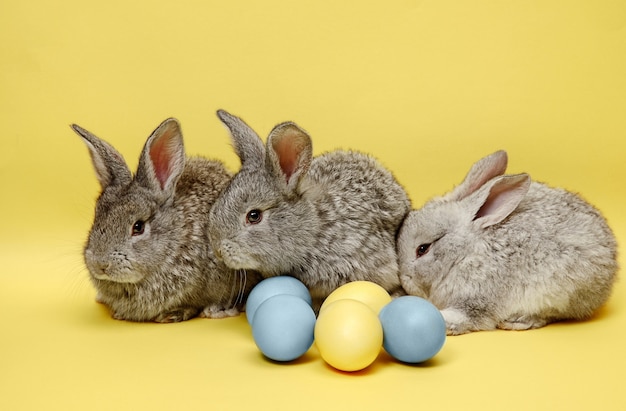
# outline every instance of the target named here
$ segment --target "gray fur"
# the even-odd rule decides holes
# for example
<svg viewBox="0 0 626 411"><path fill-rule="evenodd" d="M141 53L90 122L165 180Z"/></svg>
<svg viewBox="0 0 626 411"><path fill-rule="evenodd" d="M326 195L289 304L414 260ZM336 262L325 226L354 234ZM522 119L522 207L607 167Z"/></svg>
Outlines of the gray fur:
<svg viewBox="0 0 626 411"><path fill-rule="evenodd" d="M270 133L265 147L256 133L240 119L220 110L218 115L230 130L234 146L242 161L242 167L216 202L210 213L210 236L217 253L230 268L258 270L265 277L288 275L298 278L310 289L316 309L331 291L348 282L358 280L368 280L379 284L392 293L403 293L399 282L395 238L402 221L411 208L407 194L391 173L372 157L352 151L335 151L313 158L311 140L307 133L292 122L279 124ZM246 214L253 209L260 209L264 216L259 224L251 224L246 221Z"/></svg>
<svg viewBox="0 0 626 411"><path fill-rule="evenodd" d="M92 282L98 293L97 300L109 308L114 318L133 321L173 322L186 320L199 315L216 318L237 315L243 306L245 295L258 279L229 269L215 257L207 235L208 213L214 201L230 180L231 175L219 161L196 158L186 159L180 127L176 119L168 119L161 124L147 140L141 155L136 176L132 176L122 156L109 144L76 125L71 126L83 139L87 146L102 190L96 204L95 217L84 251L84 258ZM133 225L140 220L145 222L144 234L132 235Z"/></svg>
<svg viewBox="0 0 626 411"><path fill-rule="evenodd" d="M399 234L398 245L402 285L408 293L427 298L441 310L447 323L448 335L496 328L520 330L541 327L551 322L567 319L588 319L610 296L618 267L615 237L600 212L580 197L570 192L531 181L528 175L502 175L506 167L506 152L499 151L481 160L474 165L463 182L449 194L426 203L422 209L412 211L406 219ZM427 252L417 258L418 246L430 244Z"/></svg>

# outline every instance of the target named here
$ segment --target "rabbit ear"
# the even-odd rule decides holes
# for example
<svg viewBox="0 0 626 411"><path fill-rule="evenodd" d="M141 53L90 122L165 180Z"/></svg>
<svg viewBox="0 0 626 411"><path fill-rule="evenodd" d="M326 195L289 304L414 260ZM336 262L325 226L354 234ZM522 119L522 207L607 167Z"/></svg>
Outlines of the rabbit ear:
<svg viewBox="0 0 626 411"><path fill-rule="evenodd" d="M268 138L267 143L267 161L266 165L273 176L283 184L286 184L287 191L292 191L296 188L301 177L307 172L312 160L312 143L309 135L295 124L291 122L287 122L278 125L273 129Z"/></svg>
<svg viewBox="0 0 626 411"><path fill-rule="evenodd" d="M76 124L72 124L71 127L78 135L82 137L88 148L96 174L98 180L103 190L111 185L129 185L133 177L121 154L112 146Z"/></svg>
<svg viewBox="0 0 626 411"><path fill-rule="evenodd" d="M494 177L502 175L506 169L508 160L507 153L501 150L483 158L475 163L470 170L461 184L457 186L454 190L443 198L450 200L461 200L477 190Z"/></svg>
<svg viewBox="0 0 626 411"><path fill-rule="evenodd" d="M236 152L241 161L242 168L261 168L265 157L265 150L262 141L255 131L251 128L241 119L223 110L218 110L217 114L221 121L226 125L230 132L233 145Z"/></svg>
<svg viewBox="0 0 626 411"><path fill-rule="evenodd" d="M464 200L475 216L474 221L482 228L486 228L500 222L510 215L518 206L529 190L531 182L529 174L519 174L497 177L491 180L475 193L469 196Z"/></svg>
<svg viewBox="0 0 626 411"><path fill-rule="evenodd" d="M176 119L170 118L161 123L148 139L143 149L140 159L136 177L139 184L153 191L162 192L167 197L171 196L174 192L175 186L184 169L185 163L185 155L182 135L179 123Z"/></svg>

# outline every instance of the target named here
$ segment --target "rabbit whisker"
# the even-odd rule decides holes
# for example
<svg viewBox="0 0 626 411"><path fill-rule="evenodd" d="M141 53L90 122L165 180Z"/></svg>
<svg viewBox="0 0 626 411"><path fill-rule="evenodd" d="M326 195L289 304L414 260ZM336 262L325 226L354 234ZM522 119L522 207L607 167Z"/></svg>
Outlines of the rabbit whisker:
<svg viewBox="0 0 626 411"><path fill-rule="evenodd" d="M241 282L237 299L236 303L239 305L243 305L244 302L245 292L247 281L247 273L245 269L244 270L240 270L241 276Z"/></svg>

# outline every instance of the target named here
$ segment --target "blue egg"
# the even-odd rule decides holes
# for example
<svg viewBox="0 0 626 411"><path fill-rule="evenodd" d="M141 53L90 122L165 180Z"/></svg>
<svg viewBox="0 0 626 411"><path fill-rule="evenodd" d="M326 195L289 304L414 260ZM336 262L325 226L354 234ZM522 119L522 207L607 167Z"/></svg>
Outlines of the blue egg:
<svg viewBox="0 0 626 411"><path fill-rule="evenodd" d="M443 317L438 309L425 299L413 296L402 296L392 301L381 309L379 316L383 329L383 346L386 351L397 360L407 363L421 363L435 356L443 347L446 337L446 326Z"/></svg>
<svg viewBox="0 0 626 411"><path fill-rule="evenodd" d="M252 324L252 332L255 343L261 352L267 357L273 360L282 362L295 360L307 352L313 343L316 318L315 314L309 303L296 296L284 294L279 294L264 301L257 309Z"/></svg>
<svg viewBox="0 0 626 411"><path fill-rule="evenodd" d="M246 304L246 317L249 324L252 324L255 313L258 307L266 300L275 295L284 294L296 296L304 300L310 305L312 304L312 299L309 291L305 285L297 279L289 276L278 276L263 280L252 289L248 297Z"/></svg>

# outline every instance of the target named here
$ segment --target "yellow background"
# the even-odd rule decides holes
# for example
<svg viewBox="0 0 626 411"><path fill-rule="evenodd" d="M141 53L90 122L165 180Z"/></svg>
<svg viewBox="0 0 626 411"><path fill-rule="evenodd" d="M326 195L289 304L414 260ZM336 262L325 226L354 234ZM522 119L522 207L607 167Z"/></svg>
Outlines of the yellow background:
<svg viewBox="0 0 626 411"><path fill-rule="evenodd" d="M324 364L315 348L294 364L280 365L265 361L256 348L244 317L222 320L196 320L174 325L138 324L115 321L97 304L82 261L81 247L89 229L98 187L85 146L67 125L77 123L115 145L134 169L141 148L149 133L166 117L176 116L182 123L188 153L222 158L233 171L239 167L227 134L213 113L221 107L243 117L263 136L279 121L294 120L311 133L316 154L342 146L376 154L406 187L416 207L459 182L475 159L501 148L509 151L511 172L527 171L536 179L578 191L603 211L621 243L626 241L625 193L626 151L626 3L619 0L430 1L388 0L384 2L288 1L38 1L4 0L0 6L0 334L0 410L52 409L73 410L143 409L278 410L309 409L626 409L626 314L624 281L619 282L608 305L590 322L552 325L532 332L485 332L449 338L439 355L423 366L401 365L383 353L372 367L355 374L338 373Z"/></svg>

